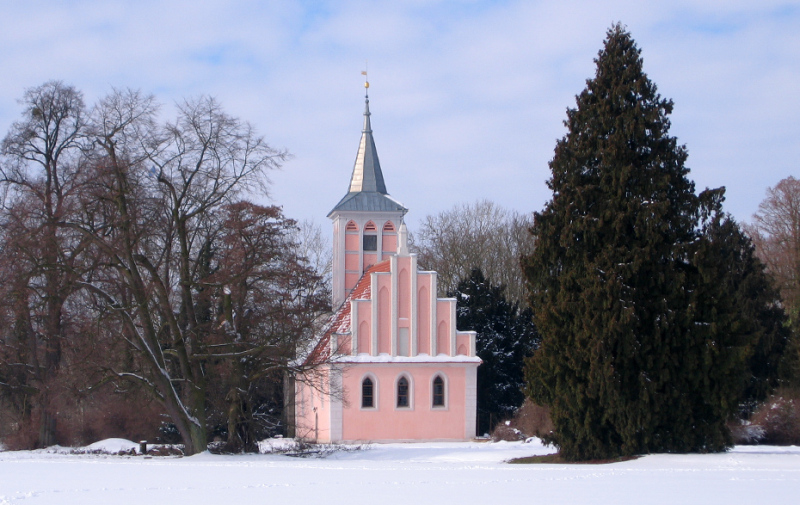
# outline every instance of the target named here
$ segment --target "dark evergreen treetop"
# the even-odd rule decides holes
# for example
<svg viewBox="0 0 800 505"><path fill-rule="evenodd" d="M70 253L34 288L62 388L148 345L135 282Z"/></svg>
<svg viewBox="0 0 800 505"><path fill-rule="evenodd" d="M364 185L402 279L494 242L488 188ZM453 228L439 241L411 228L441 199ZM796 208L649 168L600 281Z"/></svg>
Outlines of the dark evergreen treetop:
<svg viewBox="0 0 800 505"><path fill-rule="evenodd" d="M485 433L492 429L491 420L498 422L510 418L524 400L524 359L532 355L539 342L539 337L533 322L531 309L521 309L518 303L506 299L504 286L493 285L478 268L474 268L468 277L459 282L457 290L449 294L457 299L457 328L476 331L476 353L483 361L477 372L478 433Z"/></svg>
<svg viewBox="0 0 800 505"><path fill-rule="evenodd" d="M731 442L724 419L735 406L742 383L743 364L748 350L738 333L725 334L732 323L716 324L734 305L716 306L714 286L705 284L713 277L705 262L712 261L710 251L700 260L696 255L704 239L699 218L719 211L722 189L696 195L685 164L687 152L669 132L672 102L662 98L644 72L640 51L628 32L618 23L608 31L606 41L596 60L597 72L577 99L577 108L567 110L567 135L557 142L549 185L554 195L543 211L535 215L536 250L522 261L542 346L527 366L528 392L536 403L549 405L556 429L552 440L567 459L589 459L657 451L722 450Z"/></svg>

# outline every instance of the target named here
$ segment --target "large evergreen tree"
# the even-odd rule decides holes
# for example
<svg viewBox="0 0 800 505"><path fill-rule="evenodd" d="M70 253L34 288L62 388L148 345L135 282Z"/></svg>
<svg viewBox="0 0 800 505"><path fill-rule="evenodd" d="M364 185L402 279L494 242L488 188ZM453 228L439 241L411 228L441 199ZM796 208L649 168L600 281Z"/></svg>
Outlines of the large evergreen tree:
<svg viewBox="0 0 800 505"><path fill-rule="evenodd" d="M735 409L744 380L744 364L749 346L731 314L735 304L720 286L724 268L714 269L714 250L706 243L699 219L716 211L722 191L707 191L697 197L685 164L688 152L668 133L673 102L662 98L643 70L640 51L625 28L612 26L596 61L597 73L577 99L577 107L567 111L568 134L557 143L551 166L553 198L535 218L536 250L522 262L542 343L526 370L529 393L535 402L550 406L555 429L552 440L565 458L575 460L650 452L717 451L731 444L724 418Z"/></svg>
<svg viewBox="0 0 800 505"><path fill-rule="evenodd" d="M477 391L478 433L485 433L492 429L492 423L511 417L524 400L524 359L530 356L538 345L539 339L530 308L521 309L518 303L506 299L504 286L493 285L478 268L474 268L468 277L459 282L457 290L449 294L457 299L457 328L476 331L476 353L483 361L477 372Z"/></svg>

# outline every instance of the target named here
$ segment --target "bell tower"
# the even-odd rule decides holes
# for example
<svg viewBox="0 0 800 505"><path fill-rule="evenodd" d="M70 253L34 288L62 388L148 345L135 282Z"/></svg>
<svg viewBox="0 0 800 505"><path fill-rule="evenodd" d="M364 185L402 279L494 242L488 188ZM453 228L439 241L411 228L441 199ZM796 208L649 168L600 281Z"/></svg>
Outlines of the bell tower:
<svg viewBox="0 0 800 505"><path fill-rule="evenodd" d="M396 253L398 244L398 235L403 218L407 210L402 204L388 195L375 146L371 127L368 92L369 82L365 80L365 107L362 133L352 173L348 192L330 212L328 216L333 222L332 295L332 308L336 310L369 267Z"/></svg>

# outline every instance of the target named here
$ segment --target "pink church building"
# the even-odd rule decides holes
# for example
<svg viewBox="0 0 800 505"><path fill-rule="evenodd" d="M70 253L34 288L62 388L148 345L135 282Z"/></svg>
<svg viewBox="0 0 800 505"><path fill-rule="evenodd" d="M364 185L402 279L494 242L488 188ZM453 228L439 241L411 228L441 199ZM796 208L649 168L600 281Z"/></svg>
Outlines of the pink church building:
<svg viewBox="0 0 800 505"><path fill-rule="evenodd" d="M333 221L332 299L334 312L309 360L324 356L333 358L312 377L299 377L295 384L295 432L297 437L325 442L450 440L468 440L475 436L477 368L482 361L475 354L475 332L456 330L456 299L437 298L437 272L418 271L416 255L409 252L407 230L402 218L408 210L387 193L373 138L367 94L362 133L348 192L327 216Z"/></svg>

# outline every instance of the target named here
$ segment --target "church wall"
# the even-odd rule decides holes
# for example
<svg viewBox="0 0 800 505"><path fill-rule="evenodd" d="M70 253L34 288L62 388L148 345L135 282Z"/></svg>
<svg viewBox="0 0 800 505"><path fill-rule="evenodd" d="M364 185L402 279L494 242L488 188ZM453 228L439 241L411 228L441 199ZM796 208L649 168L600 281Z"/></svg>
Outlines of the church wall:
<svg viewBox="0 0 800 505"><path fill-rule="evenodd" d="M467 397L466 390L471 368L476 368L476 364L467 365L452 363L421 364L405 363L371 363L348 366L344 371L343 384L348 399L342 414L343 425L342 438L347 441L432 440L463 440L471 437L475 434L465 434L465 422ZM377 383L377 408L361 408L361 381L367 376ZM396 383L402 373L410 379L411 389L411 403L409 408L396 408ZM445 407L432 407L432 383L436 374L441 374L445 378L446 396Z"/></svg>
<svg viewBox="0 0 800 505"><path fill-rule="evenodd" d="M450 300L437 300L437 317L436 322L437 334L437 354L451 355L451 333Z"/></svg>
<svg viewBox="0 0 800 505"><path fill-rule="evenodd" d="M348 251L359 252L359 236L358 232L347 232L345 236L345 250Z"/></svg>
<svg viewBox="0 0 800 505"><path fill-rule="evenodd" d="M371 301L355 301L358 304L357 319L353 324L358 329L357 340L357 353L372 354L372 305Z"/></svg>
<svg viewBox="0 0 800 505"><path fill-rule="evenodd" d="M357 272L359 268L359 257L357 253L352 253L348 252L345 256L345 269L349 271Z"/></svg>
<svg viewBox="0 0 800 505"><path fill-rule="evenodd" d="M472 355L471 350L474 346L475 332L460 332L460 331L456 333L456 355L463 355L468 356Z"/></svg>
<svg viewBox="0 0 800 505"><path fill-rule="evenodd" d="M417 279L417 319L417 330L418 352L421 354L431 354L431 298L432 288L431 275L427 274L418 274Z"/></svg>
<svg viewBox="0 0 800 505"><path fill-rule="evenodd" d="M326 442L331 440L331 406L330 397L322 393L310 385L300 382L296 382L295 412L296 436L306 440L315 440ZM329 371L325 370L320 372L314 379L318 382L319 388L329 389Z"/></svg>
<svg viewBox="0 0 800 505"><path fill-rule="evenodd" d="M391 295L391 277L388 275L377 275L377 290L378 294L377 298L378 306L378 353L392 354L391 330L392 326Z"/></svg>
<svg viewBox="0 0 800 505"><path fill-rule="evenodd" d="M377 254L373 254L375 253L370 254L364 253L363 258L364 270L377 263L378 263L378 259Z"/></svg>

